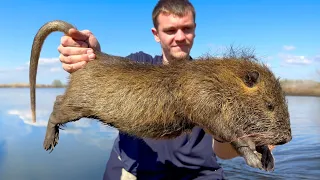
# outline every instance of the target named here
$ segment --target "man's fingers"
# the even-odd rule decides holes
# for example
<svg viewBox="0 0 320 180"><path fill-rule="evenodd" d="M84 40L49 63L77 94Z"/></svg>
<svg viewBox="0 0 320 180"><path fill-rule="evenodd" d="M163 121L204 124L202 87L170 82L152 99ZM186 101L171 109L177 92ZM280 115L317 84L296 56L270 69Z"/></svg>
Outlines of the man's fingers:
<svg viewBox="0 0 320 180"><path fill-rule="evenodd" d="M90 48L82 48L68 47L64 47L61 45L59 45L58 49L59 53L65 56L78 55L83 54L87 54L87 53L92 51L92 49Z"/></svg>
<svg viewBox="0 0 320 180"><path fill-rule="evenodd" d="M79 40L75 40L68 36L62 36L61 39L61 46L66 47L88 47L88 43L87 43L84 41Z"/></svg>
<svg viewBox="0 0 320 180"><path fill-rule="evenodd" d="M80 42L74 43L81 47L90 47L98 51L101 51L101 48L99 43L90 30L85 30L79 31L75 29L70 29L69 31L69 35L76 41L78 40L82 42Z"/></svg>
<svg viewBox="0 0 320 180"><path fill-rule="evenodd" d="M89 37L92 36L92 33L88 30L79 31L73 28L69 30L69 35L67 36L62 36L61 39L61 45L65 47L86 47L90 46L88 44Z"/></svg>
<svg viewBox="0 0 320 180"><path fill-rule="evenodd" d="M62 63L67 64L73 64L84 61L89 61L90 59L88 55L89 54L82 54L80 55L65 56L61 55L60 56L59 58Z"/></svg>
<svg viewBox="0 0 320 180"><path fill-rule="evenodd" d="M73 28L69 30L69 36L70 36L74 39L82 41L84 41L88 40L89 37L92 33L88 30L79 31Z"/></svg>
<svg viewBox="0 0 320 180"><path fill-rule="evenodd" d="M89 47L89 43L93 42L93 48L96 49L100 50L100 46L99 44L94 37L92 33L88 30L79 31L73 28L69 30L68 35L64 36L61 37L61 43L58 47L58 52L59 50L60 54L59 58L62 63L62 66L64 70L70 73L74 72L83 67L87 62L96 58L92 48L87 48Z"/></svg>
<svg viewBox="0 0 320 180"><path fill-rule="evenodd" d="M272 145L268 145L269 150L271 151L276 147Z"/></svg>
<svg viewBox="0 0 320 180"><path fill-rule="evenodd" d="M88 62L84 61L82 61L77 63L71 64L62 64L63 69L68 72L71 73L76 71L81 68L83 68L86 64Z"/></svg>

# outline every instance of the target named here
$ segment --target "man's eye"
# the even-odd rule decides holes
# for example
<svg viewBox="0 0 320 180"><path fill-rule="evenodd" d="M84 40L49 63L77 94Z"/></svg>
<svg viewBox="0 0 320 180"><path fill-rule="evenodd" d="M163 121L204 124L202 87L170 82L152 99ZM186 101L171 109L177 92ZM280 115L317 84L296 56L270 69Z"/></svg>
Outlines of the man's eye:
<svg viewBox="0 0 320 180"><path fill-rule="evenodd" d="M192 29L190 27L186 27L185 29L184 27L184 31L190 31Z"/></svg>
<svg viewBox="0 0 320 180"><path fill-rule="evenodd" d="M168 34L174 34L175 32L175 30L166 30L165 32Z"/></svg>

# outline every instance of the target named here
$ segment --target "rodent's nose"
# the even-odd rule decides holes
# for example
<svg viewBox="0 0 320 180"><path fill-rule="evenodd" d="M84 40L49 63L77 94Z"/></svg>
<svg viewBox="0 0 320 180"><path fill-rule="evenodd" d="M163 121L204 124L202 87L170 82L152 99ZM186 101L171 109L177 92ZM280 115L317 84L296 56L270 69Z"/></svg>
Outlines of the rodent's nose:
<svg viewBox="0 0 320 180"><path fill-rule="evenodd" d="M279 142L275 145L282 145L288 142L286 141L288 140L284 140Z"/></svg>
<svg viewBox="0 0 320 180"><path fill-rule="evenodd" d="M282 145L288 143L290 140L291 142L292 136L290 135L288 136L284 139L276 144L277 145Z"/></svg>

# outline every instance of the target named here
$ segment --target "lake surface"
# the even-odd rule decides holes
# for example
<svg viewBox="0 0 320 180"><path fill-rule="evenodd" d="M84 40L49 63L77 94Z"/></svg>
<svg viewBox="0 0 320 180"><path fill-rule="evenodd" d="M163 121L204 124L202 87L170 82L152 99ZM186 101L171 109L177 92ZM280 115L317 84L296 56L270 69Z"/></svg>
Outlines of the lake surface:
<svg viewBox="0 0 320 180"><path fill-rule="evenodd" d="M103 126L99 122L86 119L82 119L78 122L68 124L64 131L60 131L60 137L59 144L51 154L43 150L42 145L46 129L46 125L56 96L63 93L65 89L37 89L37 125L31 124L31 117L29 101L29 89L25 88L19 89L0 89L0 179L3 180L50 180L57 179L61 180L78 179L102 179L105 167L114 139L117 135L117 130ZM288 99L292 126L293 140L289 143L283 146L276 147L273 152L276 160L276 168L274 172L265 172L248 167L242 158L238 157L231 160L219 160L226 173L228 179L320 179L320 98L312 97L297 97L289 96Z"/></svg>

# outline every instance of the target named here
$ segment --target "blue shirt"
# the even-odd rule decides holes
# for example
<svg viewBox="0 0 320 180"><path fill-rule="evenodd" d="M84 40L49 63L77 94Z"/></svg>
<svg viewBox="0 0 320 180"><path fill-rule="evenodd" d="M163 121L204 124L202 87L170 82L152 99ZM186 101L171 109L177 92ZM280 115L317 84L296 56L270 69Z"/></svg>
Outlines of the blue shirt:
<svg viewBox="0 0 320 180"><path fill-rule="evenodd" d="M204 130L199 127L194 127L191 134L184 134L174 139L165 140L141 139L120 133L115 140L106 169L104 176L104 179L113 180L119 180L120 178L122 168L126 169L127 171L136 176L138 180L157 180L164 179L185 180L189 180L193 179L202 180L224 179L224 173L222 168L218 165L217 160L212 147L212 136L204 132ZM127 56L127 57L134 61L142 63L162 64L162 56L156 56L154 57L141 51Z"/></svg>

